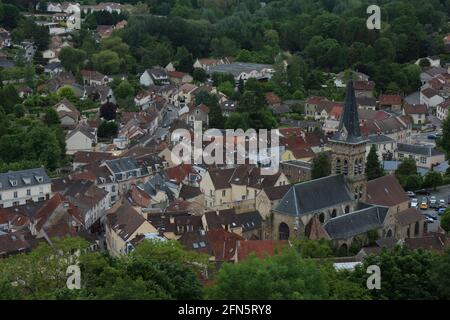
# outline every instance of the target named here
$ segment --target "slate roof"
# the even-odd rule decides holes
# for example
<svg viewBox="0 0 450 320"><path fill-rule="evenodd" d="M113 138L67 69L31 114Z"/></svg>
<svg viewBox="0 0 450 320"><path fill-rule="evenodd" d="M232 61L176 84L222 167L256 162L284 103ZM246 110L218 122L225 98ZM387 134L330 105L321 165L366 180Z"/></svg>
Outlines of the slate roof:
<svg viewBox="0 0 450 320"><path fill-rule="evenodd" d="M275 209L275 211L285 214L297 216L317 211L340 204L353 201L353 198L345 182L343 175L334 175L297 184L291 187Z"/></svg>
<svg viewBox="0 0 450 320"><path fill-rule="evenodd" d="M363 234L371 230L377 229L382 227L389 208L387 207L374 206L330 219L323 226L332 240L336 240L347 239L357 235Z"/></svg>
<svg viewBox="0 0 450 320"><path fill-rule="evenodd" d="M234 208L230 209L224 209L222 210L205 212L204 215L207 225L209 229L222 229L222 226L228 225L232 228L236 228L240 226L239 221Z"/></svg>
<svg viewBox="0 0 450 320"><path fill-rule="evenodd" d="M376 105L376 99L372 97L366 97L362 96L360 97L356 97L356 101L358 106L371 106L375 107Z"/></svg>
<svg viewBox="0 0 450 320"><path fill-rule="evenodd" d="M39 185L51 183L51 180L46 173L44 168L35 168L31 169L16 171L12 172L0 173L0 191L5 191L5 190L22 188ZM42 178L41 182L38 181L38 178ZM14 180L16 185L12 185Z"/></svg>
<svg viewBox="0 0 450 320"><path fill-rule="evenodd" d="M185 200L191 199L196 197L202 194L202 193L199 187L195 187L186 185L183 184L180 191L179 196L181 198Z"/></svg>
<svg viewBox="0 0 450 320"><path fill-rule="evenodd" d="M115 211L116 212L106 214L107 220L110 227L126 242L132 234L147 220L135 210L130 204L124 204Z"/></svg>
<svg viewBox="0 0 450 320"><path fill-rule="evenodd" d="M273 201L274 200L279 200L283 198L283 197L289 190L292 186L293 185L284 185L280 186L277 186L265 188L263 189L269 199L269 200Z"/></svg>
<svg viewBox="0 0 450 320"><path fill-rule="evenodd" d="M248 73L255 70L260 71L266 68L267 69L273 69L272 65L264 64L250 63L238 62L234 62L236 63L218 65L210 67L207 72L207 73L212 74L216 72L223 73L229 73L234 74L232 75L236 77L239 76L242 72Z"/></svg>
<svg viewBox="0 0 450 320"><path fill-rule="evenodd" d="M338 130L334 136L333 140L341 141L351 143L357 143L363 141L360 130L359 117L358 112L358 108L356 103L355 92L353 85L353 81L351 79L347 84L346 90L346 94L344 102L344 111L342 116L340 122Z"/></svg>
<svg viewBox="0 0 450 320"><path fill-rule="evenodd" d="M417 154L419 155L428 156L443 155L443 153L438 150L437 150L431 146L422 146L399 143L397 144L398 152L413 154Z"/></svg>
<svg viewBox="0 0 450 320"><path fill-rule="evenodd" d="M392 142L396 141L395 140L385 135L372 135L368 137L370 145L371 144L380 143Z"/></svg>
<svg viewBox="0 0 450 320"><path fill-rule="evenodd" d="M409 208L409 209L399 212L394 215L400 226L405 226L413 224L418 221L424 221L426 220L424 215L420 212L414 208Z"/></svg>
<svg viewBox="0 0 450 320"><path fill-rule="evenodd" d="M251 212L241 213L237 215L238 220L242 227L244 232L259 229L262 227L262 219L261 214L257 211L253 211Z"/></svg>
<svg viewBox="0 0 450 320"><path fill-rule="evenodd" d="M139 169L140 168L137 163L135 159L130 157L125 157L127 158L122 158L104 161L110 170L114 173L120 173Z"/></svg>

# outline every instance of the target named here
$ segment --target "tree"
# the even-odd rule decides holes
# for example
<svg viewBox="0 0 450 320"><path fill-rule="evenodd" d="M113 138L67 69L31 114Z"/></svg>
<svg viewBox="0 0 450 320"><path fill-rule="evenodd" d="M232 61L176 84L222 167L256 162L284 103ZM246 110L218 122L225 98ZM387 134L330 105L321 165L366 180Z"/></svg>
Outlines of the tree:
<svg viewBox="0 0 450 320"><path fill-rule="evenodd" d="M373 299L403 300L418 299L432 299L436 298L436 293L435 286L430 282L431 268L435 262L435 256L429 251L422 250L412 251L405 247L398 246L392 249L384 250L377 256L371 255L365 258L362 265L356 267L354 272L350 276L351 280L365 287L368 278L367 271L368 266L373 265L379 266L381 270L382 284L380 290L368 290Z"/></svg>
<svg viewBox="0 0 450 320"><path fill-rule="evenodd" d="M441 218L441 226L446 232L450 232L450 208L447 208Z"/></svg>
<svg viewBox="0 0 450 320"><path fill-rule="evenodd" d="M115 96L119 99L124 99L134 95L134 89L132 85L126 80L122 81L121 81L119 85L115 88L114 92Z"/></svg>
<svg viewBox="0 0 450 320"><path fill-rule="evenodd" d="M375 145L372 145L369 153L367 158L366 167L366 175L368 180L372 180L380 177L384 175L384 171L379 161L378 156Z"/></svg>
<svg viewBox="0 0 450 320"><path fill-rule="evenodd" d="M100 107L100 116L105 119L108 120L114 120L116 117L117 105L111 102L107 102Z"/></svg>
<svg viewBox="0 0 450 320"><path fill-rule="evenodd" d="M414 191L420 189L423 184L423 180L422 176L418 174L413 174L415 175L411 175L407 176L405 181L404 188L409 191Z"/></svg>
<svg viewBox="0 0 450 320"><path fill-rule="evenodd" d="M117 135L118 129L118 125L113 121L105 121L103 122L102 122L98 129L98 137L101 138L110 139L116 135Z"/></svg>
<svg viewBox="0 0 450 320"><path fill-rule="evenodd" d="M86 59L86 52L80 49L75 49L68 46L62 48L58 56L61 61L61 63L65 69L65 70L70 71L74 73L77 73L84 64L84 63Z"/></svg>
<svg viewBox="0 0 450 320"><path fill-rule="evenodd" d="M212 39L211 44L211 48L213 57L220 58L231 56L235 55L238 49L236 43L232 40L226 37L222 37L220 38L216 38Z"/></svg>
<svg viewBox="0 0 450 320"><path fill-rule="evenodd" d="M217 299L252 299L261 300L284 299L323 299L327 297L327 285L320 269L311 261L301 259L295 251L284 249L281 254L277 254L262 260L253 255L246 260L236 264L224 264L216 276L214 285L207 293L208 298Z"/></svg>
<svg viewBox="0 0 450 320"><path fill-rule="evenodd" d="M202 83L206 81L208 77L206 72L204 69L200 68L194 68L193 73L193 80L196 81L200 82Z"/></svg>
<svg viewBox="0 0 450 320"><path fill-rule="evenodd" d="M443 178L441 173L434 171L429 171L425 176L425 178L423 183L424 187L432 187L435 191L437 187L438 186L443 184Z"/></svg>
<svg viewBox="0 0 450 320"><path fill-rule="evenodd" d="M92 62L95 69L105 74L114 74L120 71L121 62L118 54L111 50L104 50L97 53L92 56Z"/></svg>
<svg viewBox="0 0 450 320"><path fill-rule="evenodd" d="M331 174L331 163L329 157L325 154L321 153L313 159L312 170L311 175L312 173L312 179L316 179L320 178L325 177Z"/></svg>
<svg viewBox="0 0 450 320"><path fill-rule="evenodd" d="M406 159L402 161L402 162L398 167L395 173L396 173L397 176L405 176L413 175L417 174L417 169L416 162L412 159Z"/></svg>
<svg viewBox="0 0 450 320"><path fill-rule="evenodd" d="M442 128L442 136L438 141L439 146L446 152L448 159L450 156L450 117L448 117L443 121Z"/></svg>

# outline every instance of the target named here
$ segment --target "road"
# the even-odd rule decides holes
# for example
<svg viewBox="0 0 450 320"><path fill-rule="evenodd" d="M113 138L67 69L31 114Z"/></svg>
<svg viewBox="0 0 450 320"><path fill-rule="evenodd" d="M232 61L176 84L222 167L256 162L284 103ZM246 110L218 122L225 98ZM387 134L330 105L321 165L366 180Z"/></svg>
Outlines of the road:
<svg viewBox="0 0 450 320"><path fill-rule="evenodd" d="M411 140L412 144L427 145L433 146L433 148L436 144L434 139L428 139L428 136L432 134L436 134L441 130L442 126L442 122L433 115L429 115L428 118L429 122L435 126L436 126L436 130L429 132L412 134L411 136Z"/></svg>
<svg viewBox="0 0 450 320"><path fill-rule="evenodd" d="M439 199L444 199L447 204L448 197L450 196L450 186L444 186L437 189L439 190L431 192L430 197L434 195L439 203ZM428 231L432 231L430 232L436 231L440 224L440 220L441 216L437 216L439 220L432 223L428 224ZM425 210L419 210L424 214L428 213L430 214L437 215L437 211L434 209L429 208L431 209ZM421 199L424 195L416 195L417 200L418 199L420 205L420 203Z"/></svg>

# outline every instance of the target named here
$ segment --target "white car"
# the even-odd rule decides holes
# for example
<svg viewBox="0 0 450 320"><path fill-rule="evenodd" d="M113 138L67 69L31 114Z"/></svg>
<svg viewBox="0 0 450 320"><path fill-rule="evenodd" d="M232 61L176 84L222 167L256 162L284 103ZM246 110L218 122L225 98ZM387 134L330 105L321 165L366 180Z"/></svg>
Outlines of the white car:
<svg viewBox="0 0 450 320"><path fill-rule="evenodd" d="M418 204L418 200L417 198L413 198L411 201L411 207L413 208L417 208Z"/></svg>

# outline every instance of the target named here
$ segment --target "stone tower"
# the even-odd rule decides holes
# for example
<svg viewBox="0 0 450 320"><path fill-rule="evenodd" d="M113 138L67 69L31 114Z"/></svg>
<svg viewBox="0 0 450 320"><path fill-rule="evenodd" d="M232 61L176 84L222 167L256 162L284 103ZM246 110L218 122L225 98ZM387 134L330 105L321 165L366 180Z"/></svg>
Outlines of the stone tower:
<svg viewBox="0 0 450 320"><path fill-rule="evenodd" d="M344 174L345 178L350 190L354 195L355 200L365 201L366 195L367 182L365 172L365 158L367 140L362 137L360 132L358 110L353 85L353 81L349 79L346 89L347 89L344 104L344 111L340 121L338 130L335 134L329 141L332 151L332 157L331 162L332 170L332 174Z"/></svg>

